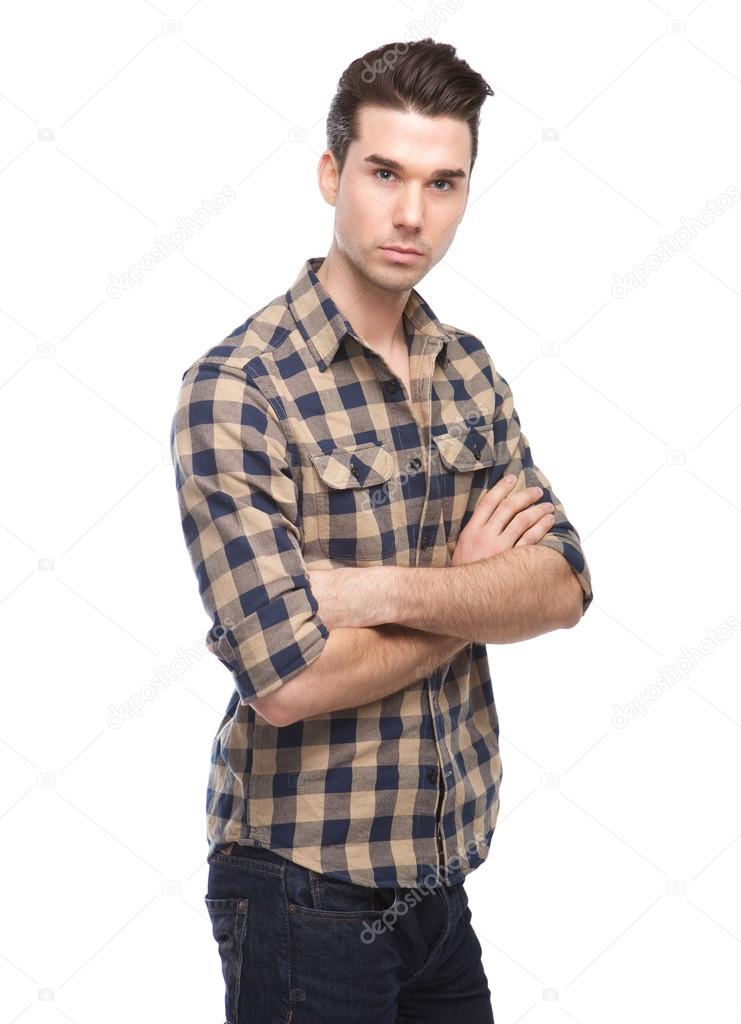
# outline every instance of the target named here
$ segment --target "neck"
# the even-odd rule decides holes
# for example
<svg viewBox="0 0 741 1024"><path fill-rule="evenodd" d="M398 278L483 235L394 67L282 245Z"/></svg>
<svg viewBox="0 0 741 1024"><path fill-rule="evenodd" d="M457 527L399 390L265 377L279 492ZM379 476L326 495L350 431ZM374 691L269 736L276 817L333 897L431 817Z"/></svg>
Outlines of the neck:
<svg viewBox="0 0 741 1024"><path fill-rule="evenodd" d="M400 348L407 350L407 340L402 315L412 289L394 291L379 287L358 272L337 248L334 240L316 275L339 309L366 343L389 362Z"/></svg>

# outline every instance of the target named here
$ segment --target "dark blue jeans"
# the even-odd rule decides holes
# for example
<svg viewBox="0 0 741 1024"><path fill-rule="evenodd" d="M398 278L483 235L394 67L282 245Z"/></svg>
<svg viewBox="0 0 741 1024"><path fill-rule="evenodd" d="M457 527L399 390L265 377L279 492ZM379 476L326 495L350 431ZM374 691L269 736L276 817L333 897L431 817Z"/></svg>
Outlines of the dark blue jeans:
<svg viewBox="0 0 741 1024"><path fill-rule="evenodd" d="M225 986L226 1024L327 1024L334 1020L352 1024L493 1024L491 997L463 884L430 888L372 888L330 878L281 857L267 849L232 844L211 854L205 902L218 946Z"/></svg>

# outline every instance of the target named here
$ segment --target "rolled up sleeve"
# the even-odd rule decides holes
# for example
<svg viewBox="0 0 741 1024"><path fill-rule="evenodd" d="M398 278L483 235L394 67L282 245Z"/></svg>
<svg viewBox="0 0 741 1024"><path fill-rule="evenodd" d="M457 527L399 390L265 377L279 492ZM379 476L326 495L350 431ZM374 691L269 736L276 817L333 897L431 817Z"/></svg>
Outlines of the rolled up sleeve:
<svg viewBox="0 0 741 1024"><path fill-rule="evenodd" d="M213 622L206 636L206 647L230 670L243 704L272 692L318 658L330 633L318 614L318 604L310 588L300 545L297 489L292 470L289 444L276 411L243 368L216 361L197 363L184 373L169 435L183 531L204 606Z"/></svg>
<svg viewBox="0 0 741 1024"><path fill-rule="evenodd" d="M489 488L506 474L514 474L517 478L511 493L532 486L541 486L544 492L535 504L550 502L554 505L554 523L538 543L558 551L564 556L578 579L583 591L583 614L587 610L593 598L590 570L585 558L579 534L569 519L563 504L555 493L547 476L534 462L528 439L521 429L521 422L516 410L511 389L507 381L494 368L494 378L498 406L494 421L495 444L498 456L490 474Z"/></svg>

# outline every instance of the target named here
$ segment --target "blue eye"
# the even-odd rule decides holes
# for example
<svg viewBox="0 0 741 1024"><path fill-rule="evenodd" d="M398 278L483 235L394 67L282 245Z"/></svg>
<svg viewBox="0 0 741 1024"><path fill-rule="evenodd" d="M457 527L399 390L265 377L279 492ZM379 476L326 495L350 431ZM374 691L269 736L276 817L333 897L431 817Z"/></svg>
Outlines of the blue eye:
<svg viewBox="0 0 741 1024"><path fill-rule="evenodd" d="M433 191L449 191L453 190L454 186L452 182L446 179L436 179L433 183L433 185L441 184L446 187L440 188L433 188ZM381 174L388 175L391 177L381 179L379 178L376 180L382 180L388 182L396 176L388 168L380 168L373 172L375 177Z"/></svg>

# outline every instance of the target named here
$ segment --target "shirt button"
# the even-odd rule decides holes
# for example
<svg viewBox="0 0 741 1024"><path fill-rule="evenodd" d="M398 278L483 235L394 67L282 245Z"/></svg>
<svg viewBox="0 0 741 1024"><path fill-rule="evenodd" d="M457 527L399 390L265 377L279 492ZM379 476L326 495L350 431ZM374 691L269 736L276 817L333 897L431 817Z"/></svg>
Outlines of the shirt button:
<svg viewBox="0 0 741 1024"><path fill-rule="evenodd" d="M474 456L477 460L481 460L481 454L478 446L476 444L473 448L473 452Z"/></svg>
<svg viewBox="0 0 741 1024"><path fill-rule="evenodd" d="M411 459L409 463L410 467L415 469L419 469L422 465L420 458L415 456Z"/></svg>
<svg viewBox="0 0 741 1024"><path fill-rule="evenodd" d="M428 778L430 782L436 782L438 777L438 771L437 767L431 767L428 772Z"/></svg>
<svg viewBox="0 0 741 1024"><path fill-rule="evenodd" d="M421 538L421 543L420 545L423 551L429 545L429 538L427 533L423 531Z"/></svg>
<svg viewBox="0 0 741 1024"><path fill-rule="evenodd" d="M352 475L357 478L359 474L357 466L353 464L350 469Z"/></svg>
<svg viewBox="0 0 741 1024"><path fill-rule="evenodd" d="M397 380L393 379L386 380L385 383L386 390L390 393L396 392L398 384L397 386Z"/></svg>

